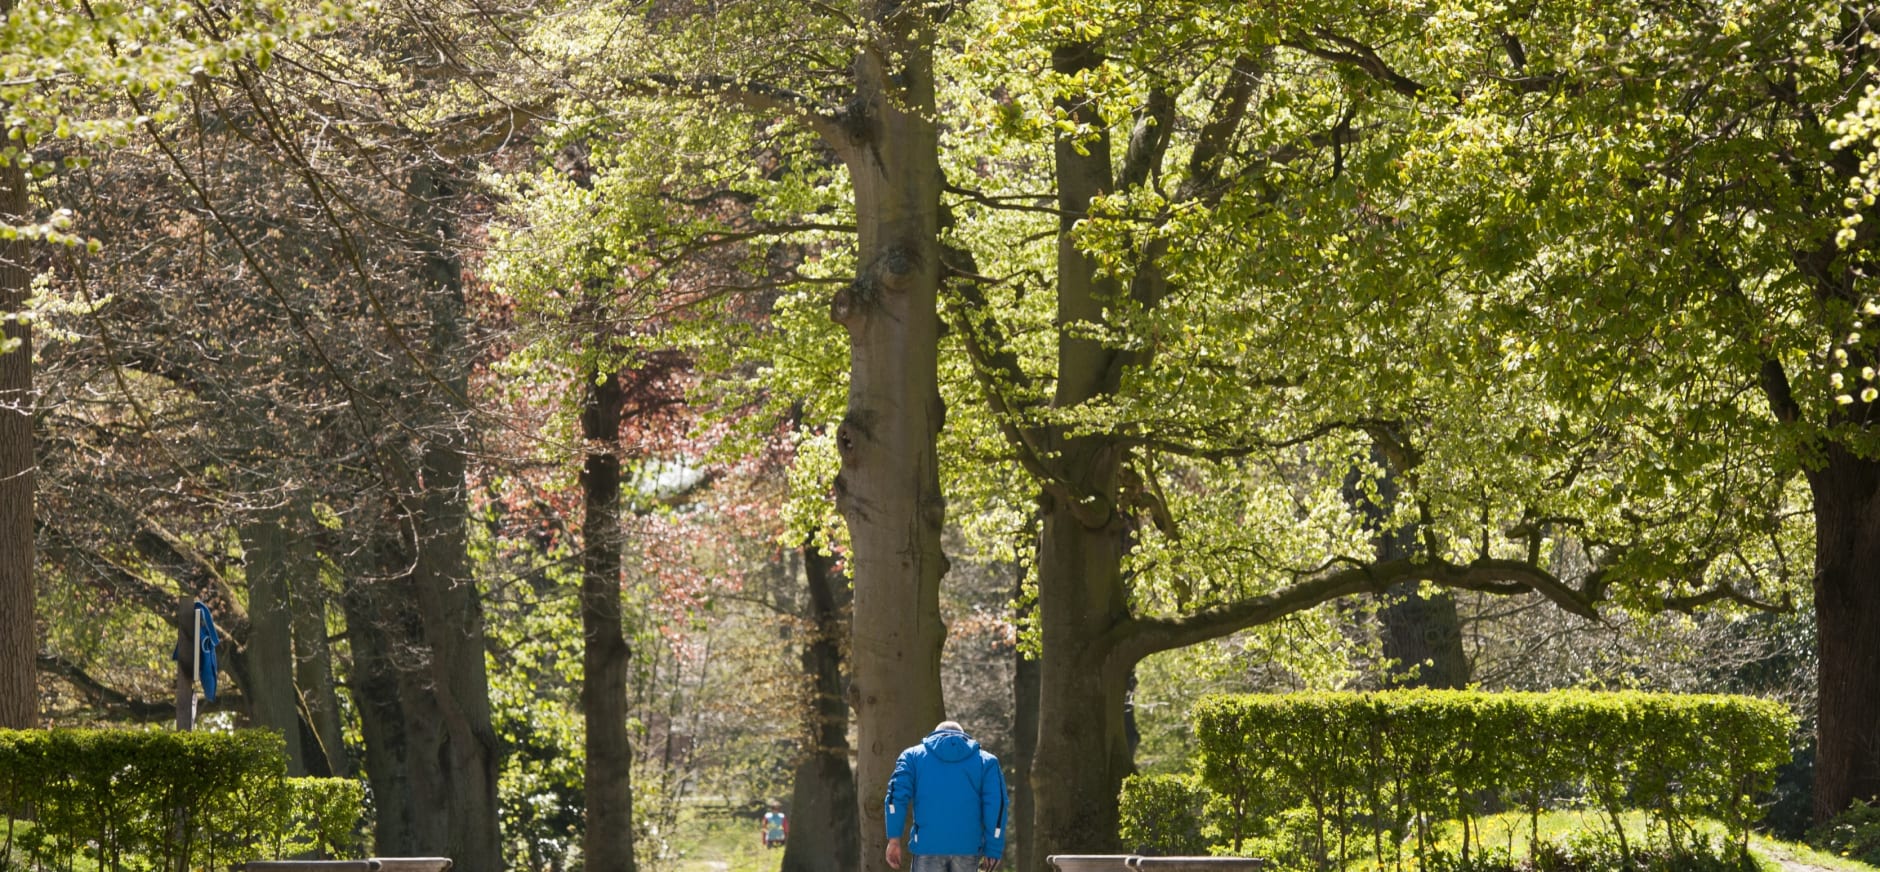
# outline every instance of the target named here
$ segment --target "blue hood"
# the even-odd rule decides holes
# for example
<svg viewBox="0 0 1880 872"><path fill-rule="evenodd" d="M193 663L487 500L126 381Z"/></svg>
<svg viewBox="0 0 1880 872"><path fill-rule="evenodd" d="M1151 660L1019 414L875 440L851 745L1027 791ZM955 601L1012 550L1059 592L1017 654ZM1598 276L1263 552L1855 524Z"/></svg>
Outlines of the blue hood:
<svg viewBox="0 0 1880 872"><path fill-rule="evenodd" d="M979 743L963 732L948 730L932 732L921 741L928 751L947 763L957 763L977 756L980 750Z"/></svg>

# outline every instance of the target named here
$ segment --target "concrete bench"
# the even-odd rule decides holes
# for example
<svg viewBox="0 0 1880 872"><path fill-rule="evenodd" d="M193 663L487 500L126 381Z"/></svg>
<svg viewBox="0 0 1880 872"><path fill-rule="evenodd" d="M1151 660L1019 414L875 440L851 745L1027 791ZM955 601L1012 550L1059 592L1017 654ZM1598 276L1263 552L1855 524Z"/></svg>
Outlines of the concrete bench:
<svg viewBox="0 0 1880 872"><path fill-rule="evenodd" d="M1128 867L1139 872L1258 872L1264 864L1264 858L1220 856L1131 856L1127 862Z"/></svg>
<svg viewBox="0 0 1880 872"><path fill-rule="evenodd" d="M1219 856L1154 856L1132 855L1050 855L1046 861L1058 872L1259 872L1265 862L1263 858Z"/></svg>
<svg viewBox="0 0 1880 872"><path fill-rule="evenodd" d="M448 872L454 862L448 857L382 857L359 860L286 860L252 861L242 864L242 872Z"/></svg>

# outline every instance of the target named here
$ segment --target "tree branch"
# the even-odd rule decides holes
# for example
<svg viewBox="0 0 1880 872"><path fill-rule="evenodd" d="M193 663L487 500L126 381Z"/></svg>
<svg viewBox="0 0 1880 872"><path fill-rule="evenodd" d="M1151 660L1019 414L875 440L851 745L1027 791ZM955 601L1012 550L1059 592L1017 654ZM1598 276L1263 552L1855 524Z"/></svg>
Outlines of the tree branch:
<svg viewBox="0 0 1880 872"><path fill-rule="evenodd" d="M1174 99L1166 88L1159 86L1151 89L1143 105L1136 111L1136 124L1129 139L1118 178L1119 189L1141 186L1158 173L1171 138L1176 107Z"/></svg>
<svg viewBox="0 0 1880 872"><path fill-rule="evenodd" d="M998 210L1041 213L1056 216L1062 216L1068 214L1063 210L1055 207L1036 205L1037 201L1050 201L1051 195L1023 194L995 196L946 182L942 187L943 192L959 195L986 207ZM1009 201L1032 201L1028 203L1014 203Z"/></svg>
<svg viewBox="0 0 1880 872"><path fill-rule="evenodd" d="M174 627L176 620L178 594L89 546L81 545L62 529L42 522L38 525L52 555L76 558L83 563L83 567L117 593L141 605Z"/></svg>
<svg viewBox="0 0 1880 872"><path fill-rule="evenodd" d="M36 657L36 665L39 672L55 675L68 683L93 706L101 709L106 716L114 719L120 717L140 722L153 722L166 720L176 715L176 704L172 701L155 702L133 698L122 692L105 685L91 676L76 664L54 655L41 652Z"/></svg>
<svg viewBox="0 0 1880 872"><path fill-rule="evenodd" d="M1323 423L1298 434L1280 439L1261 439L1241 440L1209 447L1181 441L1163 436L1140 435L1134 436L1123 435L1116 438L1117 444L1134 448L1144 448L1161 453L1215 462L1252 455L1259 452L1296 447L1341 431L1365 431L1376 423L1371 421L1333 421Z"/></svg>
<svg viewBox="0 0 1880 872"><path fill-rule="evenodd" d="M716 99L760 113L780 115L806 124L832 147L842 151L850 145L852 137L837 114L821 110L813 99L796 91L762 82L711 74L682 77L665 73L653 73L642 77L625 79L622 83L629 93L645 96L666 96L693 99Z"/></svg>
<svg viewBox="0 0 1880 872"><path fill-rule="evenodd" d="M1044 487L1062 491L1064 478L1047 463L1036 443L1036 434L1019 423L1019 407L1008 395L1009 389L1031 394L1035 389L1028 374L1024 372L1010 343L999 332L997 323L988 315L989 305L977 281L965 280L947 283L959 305L951 307L957 314L954 320L973 365L973 370L1001 431L1020 465Z"/></svg>
<svg viewBox="0 0 1880 872"><path fill-rule="evenodd" d="M1785 594L1780 602L1769 602L1758 599L1724 583L1713 589L1689 595L1664 597L1663 606L1669 610L1690 613L1703 606L1725 600L1731 601L1759 611L1772 612L1791 612L1794 608L1791 598Z"/></svg>
<svg viewBox="0 0 1880 872"><path fill-rule="evenodd" d="M1108 633L1099 648L1134 661L1157 652L1192 645L1271 622L1346 595L1368 591L1381 592L1399 583L1427 581L1449 588L1501 594L1536 591L1573 614L1597 621L1596 600L1545 571L1522 560L1482 559L1463 564L1417 559L1401 559L1374 563L1346 562L1346 568L1322 573L1278 591L1176 619L1131 619L1120 623Z"/></svg>
<svg viewBox="0 0 1880 872"><path fill-rule="evenodd" d="M1244 120L1260 70L1255 57L1242 55L1234 61L1228 77L1216 94L1211 115L1198 134L1189 159L1189 177L1176 197L1179 202L1193 199L1215 187L1219 179L1221 166ZM1208 199L1219 199L1217 194Z"/></svg>
<svg viewBox="0 0 1880 872"><path fill-rule="evenodd" d="M1345 50L1329 49L1317 44L1298 40L1284 41L1282 44L1322 59L1356 68L1397 93L1420 100L1433 93L1421 83L1397 71L1388 65L1373 47L1322 28L1312 31L1315 37L1332 43Z"/></svg>

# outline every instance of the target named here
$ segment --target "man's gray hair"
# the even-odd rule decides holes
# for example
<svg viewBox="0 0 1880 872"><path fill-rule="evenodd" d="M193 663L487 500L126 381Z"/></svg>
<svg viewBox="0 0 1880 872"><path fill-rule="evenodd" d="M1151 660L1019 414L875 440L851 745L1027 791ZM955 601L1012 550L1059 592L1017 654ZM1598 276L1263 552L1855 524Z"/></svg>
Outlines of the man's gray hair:
<svg viewBox="0 0 1880 872"><path fill-rule="evenodd" d="M944 720L934 727L934 732L947 731L951 731L965 733L964 729L957 721L949 720Z"/></svg>

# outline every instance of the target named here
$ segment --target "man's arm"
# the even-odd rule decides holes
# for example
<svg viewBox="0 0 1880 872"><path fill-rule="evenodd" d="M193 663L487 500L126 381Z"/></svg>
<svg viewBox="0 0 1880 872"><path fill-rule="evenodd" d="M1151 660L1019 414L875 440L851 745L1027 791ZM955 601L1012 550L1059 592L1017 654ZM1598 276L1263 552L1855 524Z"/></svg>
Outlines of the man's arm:
<svg viewBox="0 0 1880 872"><path fill-rule="evenodd" d="M1007 825L1007 791L1001 768L997 759L988 755L988 763L981 788L981 809L984 837L983 858L980 868L986 872L997 869L1002 859L1005 839L1004 832Z"/></svg>
<svg viewBox="0 0 1880 872"><path fill-rule="evenodd" d="M905 831L911 804L914 787L914 768L908 752L903 752L898 758L888 783L884 803L884 817L886 836L891 840L890 845L891 856L899 853L897 843Z"/></svg>

